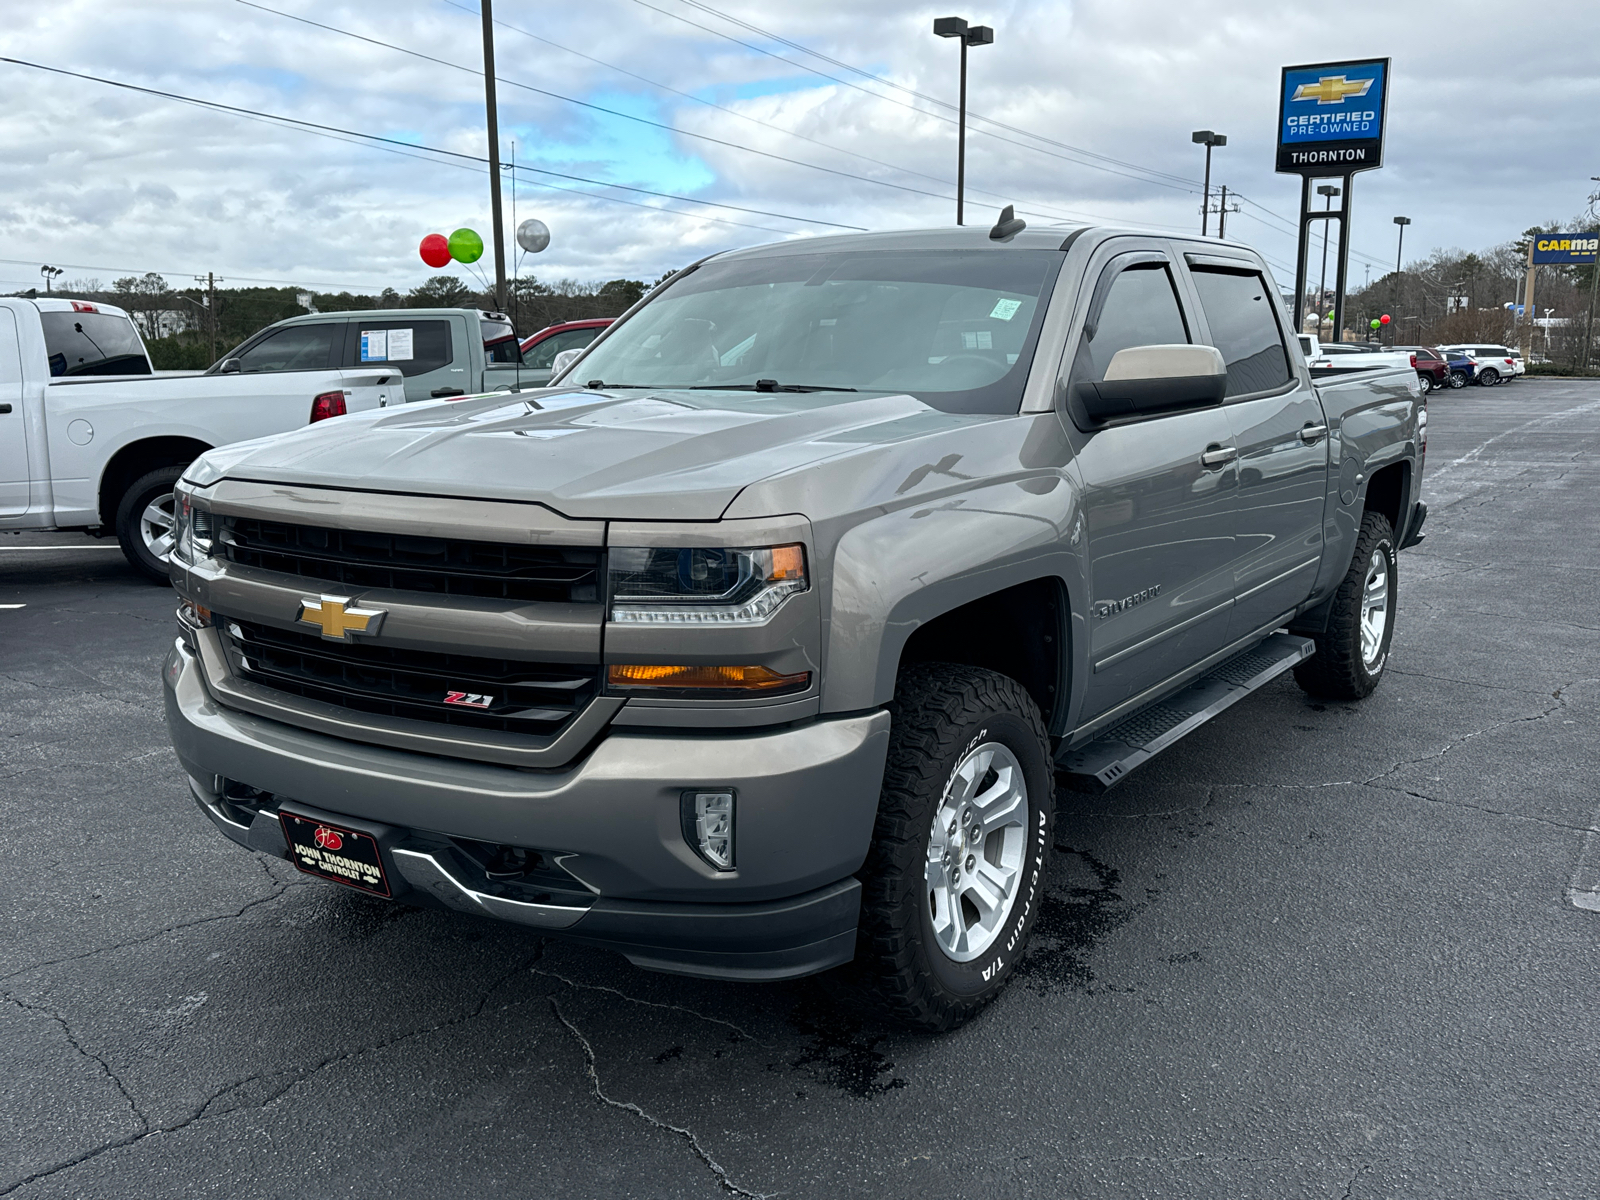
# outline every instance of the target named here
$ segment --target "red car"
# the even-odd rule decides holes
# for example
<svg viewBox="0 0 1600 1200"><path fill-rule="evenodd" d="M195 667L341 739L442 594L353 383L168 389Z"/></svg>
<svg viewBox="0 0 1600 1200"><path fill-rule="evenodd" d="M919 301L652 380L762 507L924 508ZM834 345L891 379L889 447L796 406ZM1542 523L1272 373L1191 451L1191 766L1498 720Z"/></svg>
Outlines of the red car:
<svg viewBox="0 0 1600 1200"><path fill-rule="evenodd" d="M525 369L522 375L523 382L541 386L550 380L554 358L563 351L587 347L615 318L595 318L553 324L527 337L521 344Z"/></svg>
<svg viewBox="0 0 1600 1200"><path fill-rule="evenodd" d="M1415 367L1427 390L1432 391L1451 386L1450 369L1444 353L1436 348L1419 346L1396 346L1392 349L1400 352L1411 351L1412 363Z"/></svg>

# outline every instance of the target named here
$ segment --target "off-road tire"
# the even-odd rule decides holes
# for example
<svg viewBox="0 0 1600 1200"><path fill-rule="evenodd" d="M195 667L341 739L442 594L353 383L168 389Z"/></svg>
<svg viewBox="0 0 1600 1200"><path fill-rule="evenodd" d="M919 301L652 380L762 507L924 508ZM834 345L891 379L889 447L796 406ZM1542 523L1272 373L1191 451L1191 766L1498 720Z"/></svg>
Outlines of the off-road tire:
<svg viewBox="0 0 1600 1200"><path fill-rule="evenodd" d="M1333 597L1327 624L1323 632L1314 636L1316 653L1293 668L1296 681L1309 695L1332 700L1359 700L1369 695L1377 686L1387 661L1395 625L1397 593L1397 559L1395 538L1387 517L1370 511L1363 516L1350 566ZM1375 552L1382 551L1387 559L1387 612L1378 655L1372 666L1363 660L1361 627L1368 569Z"/></svg>
<svg viewBox="0 0 1600 1200"><path fill-rule="evenodd" d="M160 468L144 474L129 486L118 505L115 520L115 530L121 550L134 569L152 582L165 584L170 582L167 562L156 556L146 544L140 528L140 519L146 507L163 496L171 494L184 469L181 465Z"/></svg>
<svg viewBox="0 0 1600 1200"><path fill-rule="evenodd" d="M901 672L890 711L892 722L887 764L872 844L860 875L863 885L858 964L872 980L881 1001L900 1022L927 1031L947 1031L970 1019L1004 988L1024 951L1038 911L1052 839L1054 776L1045 726L1036 704L1019 682L995 672L963 665L931 663L911 665ZM961 963L946 955L934 936L925 876L932 821L961 762L981 742L1000 742L1020 763L1027 791L1023 852L1012 907L990 949L972 962Z"/></svg>

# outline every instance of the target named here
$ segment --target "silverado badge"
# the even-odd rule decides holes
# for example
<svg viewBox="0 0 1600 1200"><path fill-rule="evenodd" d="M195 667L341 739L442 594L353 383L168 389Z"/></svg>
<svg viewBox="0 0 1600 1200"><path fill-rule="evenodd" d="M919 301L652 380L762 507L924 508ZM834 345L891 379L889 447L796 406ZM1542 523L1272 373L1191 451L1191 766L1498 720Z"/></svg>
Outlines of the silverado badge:
<svg viewBox="0 0 1600 1200"><path fill-rule="evenodd" d="M331 640L348 641L353 633L377 635L386 610L355 608L353 598L324 595L317 599L301 599L298 621L318 627L323 637Z"/></svg>

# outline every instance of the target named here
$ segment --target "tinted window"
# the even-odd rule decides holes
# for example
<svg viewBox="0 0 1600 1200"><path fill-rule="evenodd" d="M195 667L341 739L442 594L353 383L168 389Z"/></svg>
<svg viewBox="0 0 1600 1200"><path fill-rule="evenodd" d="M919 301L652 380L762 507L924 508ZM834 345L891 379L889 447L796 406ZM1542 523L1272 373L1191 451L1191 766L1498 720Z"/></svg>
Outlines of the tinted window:
<svg viewBox="0 0 1600 1200"><path fill-rule="evenodd" d="M565 331L548 337L536 344L527 352L526 365L538 369L550 369L556 356L563 351L587 347L602 330L598 327Z"/></svg>
<svg viewBox="0 0 1600 1200"><path fill-rule="evenodd" d="M41 318L51 376L151 374L151 367L131 321L127 317L101 313L57 312L41 312Z"/></svg>
<svg viewBox="0 0 1600 1200"><path fill-rule="evenodd" d="M453 357L449 320L403 320L357 321L354 344L354 365L386 364L397 368L402 376L409 377L425 374L449 366Z"/></svg>
<svg viewBox="0 0 1600 1200"><path fill-rule="evenodd" d="M343 332L343 324L324 323L282 327L271 332L236 355L242 374L322 369L332 366L335 337Z"/></svg>
<svg viewBox="0 0 1600 1200"><path fill-rule="evenodd" d="M586 357L583 376L617 386L753 390L757 380L770 379L781 385L907 393L944 412L1017 413L1048 295L1064 256L1058 252L1008 249L966 251L857 251L768 255L709 262L653 292L650 301Z"/></svg>
<svg viewBox="0 0 1600 1200"><path fill-rule="evenodd" d="M1430 350L1420 349L1415 352L1419 361L1428 361L1432 362L1440 360L1439 355Z"/></svg>
<svg viewBox="0 0 1600 1200"><path fill-rule="evenodd" d="M520 343L510 322L505 320L480 319L480 330L484 344L486 361L492 363L523 363Z"/></svg>
<svg viewBox="0 0 1600 1200"><path fill-rule="evenodd" d="M1103 380L1112 357L1120 350L1138 346L1188 343L1190 339L1169 271L1162 264L1142 264L1119 272L1107 293L1091 335L1082 339L1073 365L1072 382Z"/></svg>
<svg viewBox="0 0 1600 1200"><path fill-rule="evenodd" d="M1195 267L1192 272L1214 344L1223 356L1227 369L1227 397L1275 390L1291 381L1288 359L1268 291L1261 275Z"/></svg>

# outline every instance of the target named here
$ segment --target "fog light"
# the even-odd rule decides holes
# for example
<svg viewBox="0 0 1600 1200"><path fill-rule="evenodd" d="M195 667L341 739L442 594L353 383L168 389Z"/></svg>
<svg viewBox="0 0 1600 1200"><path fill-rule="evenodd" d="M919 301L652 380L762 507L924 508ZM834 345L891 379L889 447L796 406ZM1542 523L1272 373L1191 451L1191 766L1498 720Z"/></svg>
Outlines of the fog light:
<svg viewBox="0 0 1600 1200"><path fill-rule="evenodd" d="M682 819L685 838L707 863L718 870L732 870L735 866L734 832L735 828L735 795L731 790L685 792L682 796Z"/></svg>

